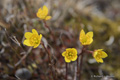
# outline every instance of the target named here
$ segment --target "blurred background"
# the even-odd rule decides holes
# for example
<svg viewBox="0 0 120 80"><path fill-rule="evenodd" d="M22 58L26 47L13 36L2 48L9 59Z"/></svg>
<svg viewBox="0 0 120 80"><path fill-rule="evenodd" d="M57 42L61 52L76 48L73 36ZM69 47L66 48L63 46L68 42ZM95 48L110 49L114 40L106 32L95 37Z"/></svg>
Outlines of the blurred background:
<svg viewBox="0 0 120 80"><path fill-rule="evenodd" d="M0 80L15 80L19 79L34 80L50 80L49 77L50 77L49 73L50 69L49 67L47 55L45 51L41 45L37 48L33 49L24 45L23 46L24 34L26 32L30 32L33 28L37 30L39 34L43 34L43 38L42 39L46 46L52 54L53 61L56 68L54 70L56 74L56 80L64 80L65 70L65 64L64 59L61 55L62 52L68 47L74 47L78 50L78 54L81 50L82 45L80 43L79 38L79 34L82 28L86 31L84 32L93 31L94 33L94 41L89 47L90 50L100 49L104 49L104 50L108 55L108 57L104 59L104 63L97 63L90 53L89 55L85 55L83 64L82 79L83 80L120 80L120 0L0 0ZM49 13L52 17L52 19L47 21L47 23L52 30L55 34L56 38L56 42L53 42L52 36L50 35L49 30L45 28L43 22L38 18L37 18L36 14L39 8L43 6L44 5L46 5L49 9ZM76 73L75 75L76 67L76 62L71 62L69 65L68 79L71 80L76 80ZM103 78L98 76L103 75Z"/></svg>

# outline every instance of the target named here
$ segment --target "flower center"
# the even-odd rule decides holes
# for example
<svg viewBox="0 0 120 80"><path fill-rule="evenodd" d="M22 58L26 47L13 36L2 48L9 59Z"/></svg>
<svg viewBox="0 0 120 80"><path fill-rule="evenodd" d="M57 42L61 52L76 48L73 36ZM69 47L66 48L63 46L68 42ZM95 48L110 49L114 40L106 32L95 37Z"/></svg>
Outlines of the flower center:
<svg viewBox="0 0 120 80"><path fill-rule="evenodd" d="M68 52L67 58L69 59L73 58L74 54L70 52Z"/></svg>
<svg viewBox="0 0 120 80"><path fill-rule="evenodd" d="M97 59L101 59L102 57L101 53L97 53L96 57Z"/></svg>
<svg viewBox="0 0 120 80"><path fill-rule="evenodd" d="M69 51L68 56L72 56L74 55L70 52Z"/></svg>
<svg viewBox="0 0 120 80"><path fill-rule="evenodd" d="M87 41L87 36L85 34L85 36L82 41L84 42L82 43L86 43Z"/></svg>
<svg viewBox="0 0 120 80"><path fill-rule="evenodd" d="M31 45L35 45L39 43L39 36L35 34L33 34L30 38L30 43Z"/></svg>

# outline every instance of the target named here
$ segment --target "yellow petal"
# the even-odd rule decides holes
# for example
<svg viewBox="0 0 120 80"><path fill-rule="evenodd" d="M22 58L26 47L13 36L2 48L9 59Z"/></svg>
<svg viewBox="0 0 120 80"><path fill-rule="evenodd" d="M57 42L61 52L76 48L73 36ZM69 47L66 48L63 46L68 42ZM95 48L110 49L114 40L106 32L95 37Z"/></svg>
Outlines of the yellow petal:
<svg viewBox="0 0 120 80"><path fill-rule="evenodd" d="M64 56L65 58L66 52L65 50L62 54L63 58Z"/></svg>
<svg viewBox="0 0 120 80"><path fill-rule="evenodd" d="M32 48L35 48L39 46L40 42L39 40L39 43L33 46L35 47Z"/></svg>
<svg viewBox="0 0 120 80"><path fill-rule="evenodd" d="M45 19L46 17L47 16L43 14L45 13L37 13L37 17L39 17L41 19Z"/></svg>
<svg viewBox="0 0 120 80"><path fill-rule="evenodd" d="M51 19L51 16L48 16L44 19L47 20Z"/></svg>
<svg viewBox="0 0 120 80"><path fill-rule="evenodd" d="M85 33L83 29L82 29L80 33L80 40L85 37Z"/></svg>
<svg viewBox="0 0 120 80"><path fill-rule="evenodd" d="M79 39L82 45L85 45L87 40L87 38L83 29L82 29L80 33L80 35Z"/></svg>
<svg viewBox="0 0 120 80"><path fill-rule="evenodd" d="M89 32L85 35L88 36L91 38L93 37L93 32Z"/></svg>
<svg viewBox="0 0 120 80"><path fill-rule="evenodd" d="M77 55L75 56L74 57L73 59L72 57L72 61L75 61L77 59Z"/></svg>
<svg viewBox="0 0 120 80"><path fill-rule="evenodd" d="M32 35L32 33L30 32L26 32L25 34L25 38L29 39Z"/></svg>
<svg viewBox="0 0 120 80"><path fill-rule="evenodd" d="M65 50L70 52L71 50L71 48L68 48Z"/></svg>
<svg viewBox="0 0 120 80"><path fill-rule="evenodd" d="M107 53L106 54L103 50L102 53L102 58L104 58L108 56Z"/></svg>
<svg viewBox="0 0 120 80"><path fill-rule="evenodd" d="M40 8L39 7L38 13L42 13L44 11Z"/></svg>
<svg viewBox="0 0 120 80"><path fill-rule="evenodd" d="M46 15L47 17L48 13L48 9L44 4L43 9L44 15Z"/></svg>
<svg viewBox="0 0 120 80"><path fill-rule="evenodd" d="M39 20L41 20L46 18L47 17L43 15L43 16L38 17L41 19Z"/></svg>
<svg viewBox="0 0 120 80"><path fill-rule="evenodd" d="M32 33L35 34L37 34L38 36L38 32L34 29L32 29Z"/></svg>
<svg viewBox="0 0 120 80"><path fill-rule="evenodd" d="M92 39L93 35L93 32L88 32L86 35L87 38L86 45L90 45L93 41L93 37Z"/></svg>
<svg viewBox="0 0 120 80"><path fill-rule="evenodd" d="M103 63L103 59L96 60L98 61L96 62L100 63L98 62Z"/></svg>
<svg viewBox="0 0 120 80"><path fill-rule="evenodd" d="M37 15L36 13L37 17L41 17L40 16L42 13L43 12L41 8L40 8L37 13Z"/></svg>
<svg viewBox="0 0 120 80"><path fill-rule="evenodd" d="M41 41L42 37L42 34L40 34L40 36L39 40Z"/></svg>
<svg viewBox="0 0 120 80"><path fill-rule="evenodd" d="M97 51L103 51L103 49L97 49Z"/></svg>
<svg viewBox="0 0 120 80"><path fill-rule="evenodd" d="M65 60L67 63L72 62L70 60L65 57Z"/></svg>
<svg viewBox="0 0 120 80"><path fill-rule="evenodd" d="M35 14L38 15L36 16L40 18L40 13Z"/></svg>
<svg viewBox="0 0 120 80"><path fill-rule="evenodd" d="M93 39L92 38L88 38L86 44L86 45L90 45L93 41Z"/></svg>
<svg viewBox="0 0 120 80"><path fill-rule="evenodd" d="M95 50L93 54L94 59L95 58L97 54L97 50Z"/></svg>
<svg viewBox="0 0 120 80"><path fill-rule="evenodd" d="M77 50L74 48L72 48L72 49L75 55L76 53L77 55Z"/></svg>
<svg viewBox="0 0 120 80"><path fill-rule="evenodd" d="M29 42L29 40L24 40L23 44L28 46L32 46Z"/></svg>

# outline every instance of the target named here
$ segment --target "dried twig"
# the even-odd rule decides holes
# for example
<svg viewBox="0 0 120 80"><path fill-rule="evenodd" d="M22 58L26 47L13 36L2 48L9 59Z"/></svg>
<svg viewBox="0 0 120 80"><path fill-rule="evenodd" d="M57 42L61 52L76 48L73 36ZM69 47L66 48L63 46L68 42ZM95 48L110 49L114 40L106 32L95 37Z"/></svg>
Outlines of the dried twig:
<svg viewBox="0 0 120 80"><path fill-rule="evenodd" d="M16 68L28 55L31 51L32 49L32 47L30 47L28 51L27 51L25 55L24 53L24 55L15 65Z"/></svg>

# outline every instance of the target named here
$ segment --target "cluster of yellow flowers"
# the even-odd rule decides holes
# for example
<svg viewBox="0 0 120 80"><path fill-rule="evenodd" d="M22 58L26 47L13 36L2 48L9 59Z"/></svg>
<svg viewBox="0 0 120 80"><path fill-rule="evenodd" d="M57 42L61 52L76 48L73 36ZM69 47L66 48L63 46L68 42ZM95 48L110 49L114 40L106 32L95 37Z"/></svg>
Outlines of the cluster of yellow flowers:
<svg viewBox="0 0 120 80"><path fill-rule="evenodd" d="M93 32L87 32L89 33L85 34L84 30L81 30L79 39L82 45L90 45L93 41ZM108 55L102 50L104 49L97 49L99 50L95 50L93 53L93 56L98 63L100 62L103 63L103 62L102 58L106 58Z"/></svg>
<svg viewBox="0 0 120 80"><path fill-rule="evenodd" d="M24 36L25 36L26 39L24 40L23 44L28 46L32 46L34 48L38 47L40 43L42 38L42 34L38 35L38 32L34 29L32 29L32 33L30 32L26 32ZM65 59L66 62L68 63L72 61L75 61L76 60L78 56L77 51L75 48L67 48L69 49L65 49L67 50L63 52L62 55ZM85 33L83 29L82 29L80 33L80 35L79 39L81 43L83 46L90 45L93 41L93 32L88 32L86 35ZM38 17L42 20L47 20L51 19L51 16L48 16L48 8L45 6L42 7L44 8L40 8L37 13L37 17ZM108 55L101 49L97 49L99 50L95 50L93 53L93 56L97 62L99 62L103 63L103 62L102 58L106 58Z"/></svg>
<svg viewBox="0 0 120 80"><path fill-rule="evenodd" d="M82 29L80 33L80 35L79 39L81 43L83 46L90 45L93 41L93 32L88 32L86 35L85 33L83 29ZM69 49L66 49L66 51L62 53L62 56L65 57L65 61L69 63L71 61L75 61L77 58L77 50L73 48ZM93 53L93 56L98 63L100 62L103 63L103 59L101 58L106 58L108 55L102 50L104 49L97 49L99 50L95 50ZM76 55L75 56L75 54L76 54Z"/></svg>
<svg viewBox="0 0 120 80"><path fill-rule="evenodd" d="M26 39L24 40L23 44L29 46L33 46L33 48L34 48L38 47L40 43L42 38L42 34L38 35L38 32L34 29L32 29L32 33L30 32L26 32L24 36L25 36ZM47 20L51 19L51 16L48 16L48 8L45 6L42 7L44 8L40 8L37 13L36 16L37 14L37 18L38 17L42 20Z"/></svg>

